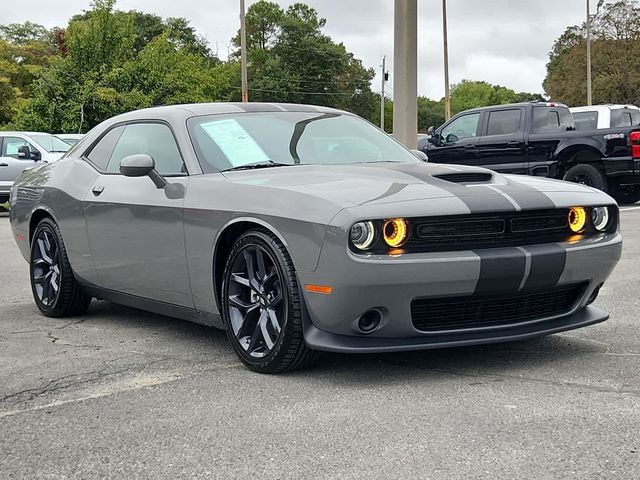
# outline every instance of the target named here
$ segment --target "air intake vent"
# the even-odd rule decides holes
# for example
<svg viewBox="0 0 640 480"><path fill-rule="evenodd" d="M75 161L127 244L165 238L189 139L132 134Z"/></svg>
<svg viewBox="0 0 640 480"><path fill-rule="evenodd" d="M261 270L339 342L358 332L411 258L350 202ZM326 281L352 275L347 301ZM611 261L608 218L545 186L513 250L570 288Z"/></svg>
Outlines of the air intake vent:
<svg viewBox="0 0 640 480"><path fill-rule="evenodd" d="M464 172L462 173L455 173L447 174L435 175L436 178L450 182L457 183L472 183L489 182L492 178L492 174L488 173L480 172Z"/></svg>

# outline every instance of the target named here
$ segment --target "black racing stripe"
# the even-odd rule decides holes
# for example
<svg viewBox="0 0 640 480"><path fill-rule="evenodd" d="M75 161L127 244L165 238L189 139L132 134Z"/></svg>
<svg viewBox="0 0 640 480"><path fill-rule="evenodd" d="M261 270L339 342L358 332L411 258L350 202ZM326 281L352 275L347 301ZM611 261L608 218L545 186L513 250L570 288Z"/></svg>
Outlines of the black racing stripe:
<svg viewBox="0 0 640 480"><path fill-rule="evenodd" d="M475 290L475 294L479 294L501 292L514 292L518 290L522 282L524 276L526 264L526 257L522 250L515 248L504 248L502 249L495 249L474 251L481 259L480 273Z"/></svg>
<svg viewBox="0 0 640 480"><path fill-rule="evenodd" d="M524 210L537 209L535 210L553 209L557 207L552 200L543 192L531 186L509 179L508 179L506 184L492 184L492 187L508 195Z"/></svg>
<svg viewBox="0 0 640 480"><path fill-rule="evenodd" d="M395 195L405 189L409 184L397 183L393 183L384 193L379 196L367 201L363 204L373 203L372 202L389 197Z"/></svg>
<svg viewBox="0 0 640 480"><path fill-rule="evenodd" d="M557 244L522 247L531 254L531 259L530 272L522 290L533 290L556 285L565 268L566 256L566 249Z"/></svg>
<svg viewBox="0 0 640 480"><path fill-rule="evenodd" d="M416 164L404 163L393 165L385 163L384 168L391 169L414 177L426 183L450 193L465 204L469 209L471 213L500 212L511 212L516 210L515 206L507 199L499 193L487 188L480 190L480 186L474 186L472 190L467 187L434 177L429 167L423 164Z"/></svg>

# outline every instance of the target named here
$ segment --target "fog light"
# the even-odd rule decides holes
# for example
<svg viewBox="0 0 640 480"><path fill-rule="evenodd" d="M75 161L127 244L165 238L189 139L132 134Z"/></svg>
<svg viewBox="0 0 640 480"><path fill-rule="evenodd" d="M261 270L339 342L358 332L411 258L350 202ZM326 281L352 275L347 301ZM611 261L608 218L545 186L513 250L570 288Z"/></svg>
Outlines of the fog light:
<svg viewBox="0 0 640 480"><path fill-rule="evenodd" d="M408 229L406 220L402 219L392 219L384 222L383 229L383 236L385 241L390 247L395 248L402 246L406 242L408 235Z"/></svg>
<svg viewBox="0 0 640 480"><path fill-rule="evenodd" d="M592 223L595 229L599 231L603 231L607 228L609 221L609 215L607 207L594 207L591 211L591 215Z"/></svg>
<svg viewBox="0 0 640 480"><path fill-rule="evenodd" d="M587 216L585 208L581 207L572 207L569 212L568 217L569 226L572 231L576 233L583 231L586 225L587 220Z"/></svg>

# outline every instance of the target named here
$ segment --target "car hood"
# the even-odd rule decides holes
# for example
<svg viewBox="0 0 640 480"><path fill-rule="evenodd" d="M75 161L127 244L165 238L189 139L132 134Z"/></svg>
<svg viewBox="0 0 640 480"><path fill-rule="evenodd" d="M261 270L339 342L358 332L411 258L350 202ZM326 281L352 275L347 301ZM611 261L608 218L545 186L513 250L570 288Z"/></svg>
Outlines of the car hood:
<svg viewBox="0 0 640 480"><path fill-rule="evenodd" d="M410 202L457 197L474 204L473 211L486 211L499 210L502 204L511 209L549 208L556 206L569 206L580 200L577 196L584 195L583 203L615 203L612 199L600 191L580 185L548 179L515 175L503 175L481 168L456 165L404 162L379 162L364 164L340 165L302 165L230 172L223 173L230 181L275 189L284 189L337 203L344 208L360 206L370 206L402 202Z"/></svg>

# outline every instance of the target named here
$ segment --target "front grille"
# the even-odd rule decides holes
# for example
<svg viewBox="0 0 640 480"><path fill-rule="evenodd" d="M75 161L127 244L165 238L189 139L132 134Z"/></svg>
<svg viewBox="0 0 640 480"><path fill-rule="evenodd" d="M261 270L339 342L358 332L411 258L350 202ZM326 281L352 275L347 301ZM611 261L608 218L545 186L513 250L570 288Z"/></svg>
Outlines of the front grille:
<svg viewBox="0 0 640 480"><path fill-rule="evenodd" d="M565 241L570 235L568 227L568 209L553 209L555 210L528 211L437 217L418 218L411 220L411 236L403 248L407 251L415 252L426 251L449 251L553 243Z"/></svg>
<svg viewBox="0 0 640 480"><path fill-rule="evenodd" d="M489 182L492 178L492 174L488 173L480 172L465 172L463 173L454 173L448 174L434 175L436 178L447 181L455 183L468 183Z"/></svg>
<svg viewBox="0 0 640 480"><path fill-rule="evenodd" d="M585 288L585 284L574 284L535 292L484 296L475 295L464 297L432 298L414 299L411 304L412 321L415 328L420 331L429 332L504 326L534 320L566 314L576 305Z"/></svg>

